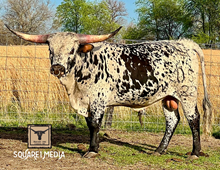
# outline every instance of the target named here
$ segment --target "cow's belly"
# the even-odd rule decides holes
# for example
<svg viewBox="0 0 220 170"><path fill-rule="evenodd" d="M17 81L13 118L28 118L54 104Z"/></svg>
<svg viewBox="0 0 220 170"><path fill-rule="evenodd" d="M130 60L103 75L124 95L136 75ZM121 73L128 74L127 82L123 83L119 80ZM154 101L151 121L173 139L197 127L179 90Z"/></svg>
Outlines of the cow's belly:
<svg viewBox="0 0 220 170"><path fill-rule="evenodd" d="M112 102L107 105L108 106L122 106L134 108L143 108L153 104L154 103L162 99L161 97L161 99L149 101L143 102L126 101L122 102L114 102L114 103Z"/></svg>
<svg viewBox="0 0 220 170"><path fill-rule="evenodd" d="M134 108L141 108L146 107L153 104L154 103L160 100L161 100L169 94L167 93L161 93L161 92L159 89L157 92L152 95L148 96L149 95L144 96L143 93L141 93L137 91L133 93L128 93L121 95L116 94L109 98L108 105L109 106L124 106Z"/></svg>

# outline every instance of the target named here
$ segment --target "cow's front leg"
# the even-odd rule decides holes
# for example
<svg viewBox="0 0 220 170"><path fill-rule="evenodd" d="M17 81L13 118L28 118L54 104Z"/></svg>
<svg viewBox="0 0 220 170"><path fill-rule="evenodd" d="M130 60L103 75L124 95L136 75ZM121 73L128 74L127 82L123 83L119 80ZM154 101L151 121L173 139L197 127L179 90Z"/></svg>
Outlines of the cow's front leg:
<svg viewBox="0 0 220 170"><path fill-rule="evenodd" d="M99 116L101 117L97 119L92 116L93 117L87 117L85 118L90 132L90 144L89 151L82 157L91 158L97 156L98 152L99 144L99 139L98 135L101 125L104 113Z"/></svg>

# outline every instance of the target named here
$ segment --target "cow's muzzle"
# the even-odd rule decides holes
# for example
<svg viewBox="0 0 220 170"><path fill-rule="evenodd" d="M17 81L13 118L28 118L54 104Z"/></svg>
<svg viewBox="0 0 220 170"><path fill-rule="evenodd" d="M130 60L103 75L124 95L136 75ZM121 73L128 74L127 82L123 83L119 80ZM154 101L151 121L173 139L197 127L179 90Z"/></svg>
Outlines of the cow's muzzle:
<svg viewBox="0 0 220 170"><path fill-rule="evenodd" d="M52 65L50 69L50 73L54 75L59 78L63 76L65 73L65 67L59 64L54 64L56 65Z"/></svg>

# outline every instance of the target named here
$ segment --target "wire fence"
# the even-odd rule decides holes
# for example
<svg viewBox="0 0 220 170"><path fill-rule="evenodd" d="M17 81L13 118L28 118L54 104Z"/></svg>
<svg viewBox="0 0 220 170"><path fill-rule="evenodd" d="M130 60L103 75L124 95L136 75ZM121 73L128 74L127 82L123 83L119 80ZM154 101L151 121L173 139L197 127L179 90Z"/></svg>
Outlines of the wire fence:
<svg viewBox="0 0 220 170"><path fill-rule="evenodd" d="M52 124L53 127L58 128L72 128L76 126L78 128L86 128L86 123L83 117L78 115L71 107L69 104L68 96L65 89L61 84L57 78L50 74L50 65L48 47L47 45L26 44L24 45L25 42L8 33L0 35L3 41L0 42L0 127L25 127L29 124ZM165 118L164 118L160 101L141 112L129 108L121 107L110 108L106 110L106 115L103 122L103 128L131 130L163 131L165 130ZM220 92L220 50L218 45L208 45L202 44L201 46L204 50L207 81L209 94L213 107L213 128L219 131L220 121ZM200 74L198 97L199 108L201 115L201 119L203 114L202 110L203 88L201 75ZM181 111L181 122L177 129L177 132L182 133L186 133L190 130ZM120 40L121 43L134 43L134 40ZM20 45L13 45L13 42L15 42Z"/></svg>

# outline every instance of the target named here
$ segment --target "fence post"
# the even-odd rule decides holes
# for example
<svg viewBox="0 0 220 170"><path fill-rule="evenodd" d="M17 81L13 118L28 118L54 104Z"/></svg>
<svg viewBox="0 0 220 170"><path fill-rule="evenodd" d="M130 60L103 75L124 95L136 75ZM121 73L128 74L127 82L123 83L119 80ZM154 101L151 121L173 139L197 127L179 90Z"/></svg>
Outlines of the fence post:
<svg viewBox="0 0 220 170"><path fill-rule="evenodd" d="M106 118L104 127L107 128L111 128L112 123L112 119L114 110L114 108L115 107L111 106L107 108L106 114Z"/></svg>

